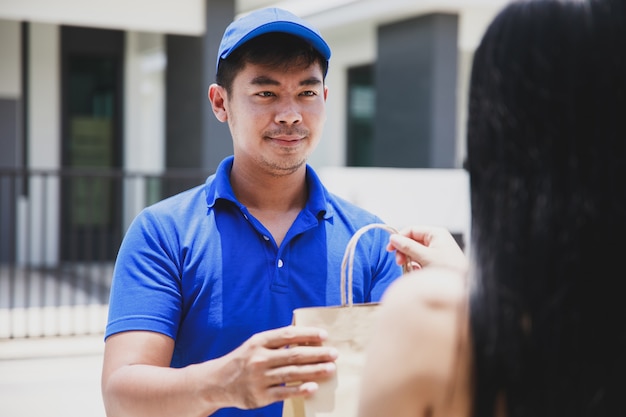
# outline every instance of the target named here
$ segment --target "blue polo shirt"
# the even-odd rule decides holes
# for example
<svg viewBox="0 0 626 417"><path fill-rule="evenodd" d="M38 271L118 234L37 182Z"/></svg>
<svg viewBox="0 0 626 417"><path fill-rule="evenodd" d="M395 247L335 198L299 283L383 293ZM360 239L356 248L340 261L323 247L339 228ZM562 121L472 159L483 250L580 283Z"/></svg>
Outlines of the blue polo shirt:
<svg viewBox="0 0 626 417"><path fill-rule="evenodd" d="M306 178L309 194L306 207L300 212L279 248L268 230L236 199L229 180L233 159L230 155L204 184L145 208L132 222L123 240L115 265L105 337L120 332L138 330L162 333L176 340L171 367L180 367L220 357L238 347L254 333L291 324L293 309L310 306L340 305L341 262L348 241L359 228L367 224L382 221L378 217L328 192L311 167L307 166ZM378 301L388 284L402 273L393 255L387 252L388 232L374 228L360 238L354 259L354 303ZM213 416L254 416L281 417L281 402L256 410L222 409Z"/></svg>

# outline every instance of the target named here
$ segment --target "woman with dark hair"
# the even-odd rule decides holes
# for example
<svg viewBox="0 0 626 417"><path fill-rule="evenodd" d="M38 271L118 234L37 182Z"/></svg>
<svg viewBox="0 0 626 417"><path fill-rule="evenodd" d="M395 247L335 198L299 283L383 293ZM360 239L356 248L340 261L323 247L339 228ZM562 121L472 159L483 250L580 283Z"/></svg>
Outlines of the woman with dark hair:
<svg viewBox="0 0 626 417"><path fill-rule="evenodd" d="M398 249L398 263L408 255L424 267L398 280L385 294L378 333L371 345L360 400L360 417L383 416L626 416L626 310L622 305L621 282L626 245L626 4L625 0L529 0L509 3L490 24L475 54L471 76L467 146L467 166L470 178L472 219L469 272L465 273L458 251L446 230L414 227L392 236L389 249Z"/></svg>

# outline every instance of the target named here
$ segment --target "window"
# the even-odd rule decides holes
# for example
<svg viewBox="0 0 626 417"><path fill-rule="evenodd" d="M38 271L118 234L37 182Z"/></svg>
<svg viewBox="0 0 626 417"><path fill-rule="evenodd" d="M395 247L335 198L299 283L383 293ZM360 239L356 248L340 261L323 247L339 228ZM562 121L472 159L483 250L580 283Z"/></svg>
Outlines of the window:
<svg viewBox="0 0 626 417"><path fill-rule="evenodd" d="M373 83L373 65L365 65L348 69L348 79L347 144L347 166L373 166L373 161L372 148L374 131L375 109L375 89Z"/></svg>

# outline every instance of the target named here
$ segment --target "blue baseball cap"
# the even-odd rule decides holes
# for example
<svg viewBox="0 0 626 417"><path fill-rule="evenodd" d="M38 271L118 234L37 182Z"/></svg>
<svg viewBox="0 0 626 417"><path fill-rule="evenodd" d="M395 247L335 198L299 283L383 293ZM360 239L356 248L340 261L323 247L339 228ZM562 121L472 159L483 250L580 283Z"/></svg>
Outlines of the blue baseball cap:
<svg viewBox="0 0 626 417"><path fill-rule="evenodd" d="M278 8L266 8L257 10L232 22L226 29L219 47L216 69L219 65L220 60L228 57L232 52L245 43L254 38L260 35L272 32L280 32L295 35L307 41L328 61L331 55L331 50L317 29L311 26L308 22L285 10Z"/></svg>

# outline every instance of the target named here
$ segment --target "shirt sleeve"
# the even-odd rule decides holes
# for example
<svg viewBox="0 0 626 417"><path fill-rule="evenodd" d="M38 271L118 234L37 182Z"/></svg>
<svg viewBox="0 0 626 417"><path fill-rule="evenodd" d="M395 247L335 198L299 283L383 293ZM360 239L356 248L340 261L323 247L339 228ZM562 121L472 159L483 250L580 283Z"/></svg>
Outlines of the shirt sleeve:
<svg viewBox="0 0 626 417"><path fill-rule="evenodd" d="M371 245L372 252L371 259L378 259L378 262L372 264L374 268L370 292L370 302L379 302L383 294L389 285L403 274L402 267L395 263L395 252L388 252L386 249L390 234L386 231L378 229L375 238L375 243Z"/></svg>
<svg viewBox="0 0 626 417"><path fill-rule="evenodd" d="M181 301L180 270L175 240L175 232L166 230L149 209L144 209L131 224L120 247L113 274L109 305L109 314L105 337L124 331L139 330L158 332L174 338L176 334L181 314Z"/></svg>

